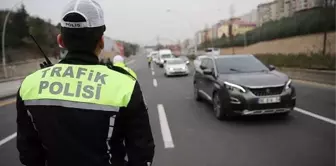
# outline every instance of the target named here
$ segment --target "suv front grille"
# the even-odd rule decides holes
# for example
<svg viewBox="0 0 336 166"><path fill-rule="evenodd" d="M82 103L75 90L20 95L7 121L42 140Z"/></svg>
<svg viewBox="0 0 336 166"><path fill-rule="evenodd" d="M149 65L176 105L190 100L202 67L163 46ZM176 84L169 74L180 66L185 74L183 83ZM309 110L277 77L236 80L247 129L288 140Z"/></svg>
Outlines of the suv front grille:
<svg viewBox="0 0 336 166"><path fill-rule="evenodd" d="M284 108L288 108L292 107L291 103L289 102L285 103L287 102L282 102L284 103L279 103L263 104L252 104L248 105L248 109L253 110L258 110L271 109Z"/></svg>
<svg viewBox="0 0 336 166"><path fill-rule="evenodd" d="M253 88L253 89L251 88L250 90L254 95L259 96L266 96L277 95L281 94L284 88L284 86L279 86L281 87L276 87L260 88Z"/></svg>

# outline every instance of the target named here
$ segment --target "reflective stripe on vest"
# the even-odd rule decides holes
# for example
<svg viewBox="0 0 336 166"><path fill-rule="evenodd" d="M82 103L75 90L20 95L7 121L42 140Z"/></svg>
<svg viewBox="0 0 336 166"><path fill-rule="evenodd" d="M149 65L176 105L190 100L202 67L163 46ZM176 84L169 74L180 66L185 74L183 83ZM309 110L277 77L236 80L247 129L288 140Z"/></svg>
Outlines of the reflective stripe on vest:
<svg viewBox="0 0 336 166"><path fill-rule="evenodd" d="M112 65L116 66L121 67L126 67L126 64L120 62L119 63L115 63Z"/></svg>
<svg viewBox="0 0 336 166"><path fill-rule="evenodd" d="M135 78L137 79L136 73L131 69L127 67L124 63L115 63L114 66L120 67L124 69Z"/></svg>
<svg viewBox="0 0 336 166"><path fill-rule="evenodd" d="M54 66L40 70L28 76L23 82L20 89L20 96L26 105L49 105L85 109L107 111L119 111L119 107L126 107L130 100L135 83L135 81L128 76L112 70L102 65L80 65L56 64Z"/></svg>

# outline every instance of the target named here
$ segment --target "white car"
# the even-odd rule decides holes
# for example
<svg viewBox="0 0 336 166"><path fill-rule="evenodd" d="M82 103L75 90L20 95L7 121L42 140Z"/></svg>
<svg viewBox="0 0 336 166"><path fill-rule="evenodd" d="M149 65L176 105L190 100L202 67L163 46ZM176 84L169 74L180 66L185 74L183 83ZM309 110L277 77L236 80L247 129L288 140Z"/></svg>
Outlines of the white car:
<svg viewBox="0 0 336 166"><path fill-rule="evenodd" d="M158 62L159 61L158 65L161 67L165 66L164 65L165 60L167 59L174 58L173 54L172 54L171 50L167 49L162 49L164 50L159 50L158 55L158 60L159 58Z"/></svg>
<svg viewBox="0 0 336 166"><path fill-rule="evenodd" d="M153 62L155 62L157 65L159 61L158 56L158 52L154 52L153 51L152 56L153 60L152 58Z"/></svg>
<svg viewBox="0 0 336 166"><path fill-rule="evenodd" d="M220 55L220 50L217 48L208 48L206 49L205 50L206 54L209 55Z"/></svg>
<svg viewBox="0 0 336 166"><path fill-rule="evenodd" d="M178 57L185 61L186 64L188 65L190 63L188 58L185 56L182 56Z"/></svg>
<svg viewBox="0 0 336 166"><path fill-rule="evenodd" d="M171 76L184 75L188 75L189 73L189 69L187 65L184 60L183 60L179 58L168 58L170 59L166 59L164 64L165 76Z"/></svg>
<svg viewBox="0 0 336 166"><path fill-rule="evenodd" d="M157 55L158 53L158 51L154 51L150 52L147 56L147 58L151 57L154 58L156 53Z"/></svg>

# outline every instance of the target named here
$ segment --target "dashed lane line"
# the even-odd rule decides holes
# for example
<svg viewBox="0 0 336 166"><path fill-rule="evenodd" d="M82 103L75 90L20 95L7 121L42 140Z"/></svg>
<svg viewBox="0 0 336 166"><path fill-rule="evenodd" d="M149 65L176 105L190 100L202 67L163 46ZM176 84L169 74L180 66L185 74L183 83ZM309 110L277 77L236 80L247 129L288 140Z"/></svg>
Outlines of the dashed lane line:
<svg viewBox="0 0 336 166"><path fill-rule="evenodd" d="M329 123L336 125L336 121L322 116L318 115L308 111L304 110L300 108L295 107L294 110L300 113L310 116L323 121Z"/></svg>
<svg viewBox="0 0 336 166"><path fill-rule="evenodd" d="M161 104L158 104L157 107L159 116L161 131L163 139L165 149L166 148L174 148L174 145L173 140L171 134L171 133L168 122L164 108L165 107Z"/></svg>
<svg viewBox="0 0 336 166"><path fill-rule="evenodd" d="M1 140L0 141L0 147L6 143L10 141L15 138L16 138L17 134L16 132L12 134L5 138Z"/></svg>
<svg viewBox="0 0 336 166"><path fill-rule="evenodd" d="M156 79L153 79L153 86L156 87L158 86L158 84Z"/></svg>

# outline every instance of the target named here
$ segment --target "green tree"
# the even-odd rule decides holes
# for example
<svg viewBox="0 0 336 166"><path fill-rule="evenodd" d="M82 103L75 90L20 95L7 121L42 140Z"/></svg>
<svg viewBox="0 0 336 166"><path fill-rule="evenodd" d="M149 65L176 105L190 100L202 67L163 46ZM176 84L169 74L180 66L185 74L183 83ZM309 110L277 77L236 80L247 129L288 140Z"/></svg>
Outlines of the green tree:
<svg viewBox="0 0 336 166"><path fill-rule="evenodd" d="M17 12L13 14L13 16L11 20L13 26L11 27L13 32L15 32L15 34L21 41L26 37L28 37L29 33L29 28L27 24L27 20L29 15L28 14L26 10L24 5L20 5L22 6L17 10Z"/></svg>
<svg viewBox="0 0 336 166"><path fill-rule="evenodd" d="M32 34L38 42L44 45L46 43L47 43L46 25L44 21L44 20L41 19L37 17L32 17L34 18L29 19L29 23L30 29L29 28L30 34Z"/></svg>

